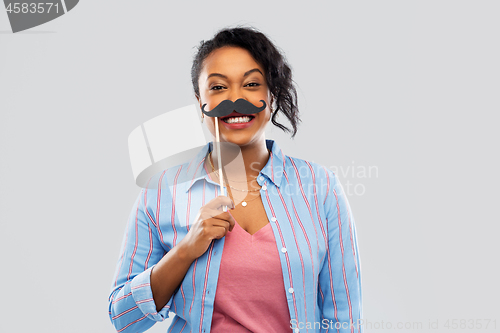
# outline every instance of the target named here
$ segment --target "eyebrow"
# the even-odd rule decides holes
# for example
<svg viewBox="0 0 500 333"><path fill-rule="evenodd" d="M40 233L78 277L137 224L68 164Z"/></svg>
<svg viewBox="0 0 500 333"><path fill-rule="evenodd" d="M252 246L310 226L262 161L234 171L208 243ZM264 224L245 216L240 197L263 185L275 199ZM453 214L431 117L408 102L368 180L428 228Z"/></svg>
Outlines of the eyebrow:
<svg viewBox="0 0 500 333"><path fill-rule="evenodd" d="M249 75L254 72L258 72L263 76L264 76L262 72L257 68L254 68L244 73L243 77L245 77ZM227 79L227 76L224 75L219 73L210 73L212 74L208 75L207 80L212 77L221 77L225 79Z"/></svg>

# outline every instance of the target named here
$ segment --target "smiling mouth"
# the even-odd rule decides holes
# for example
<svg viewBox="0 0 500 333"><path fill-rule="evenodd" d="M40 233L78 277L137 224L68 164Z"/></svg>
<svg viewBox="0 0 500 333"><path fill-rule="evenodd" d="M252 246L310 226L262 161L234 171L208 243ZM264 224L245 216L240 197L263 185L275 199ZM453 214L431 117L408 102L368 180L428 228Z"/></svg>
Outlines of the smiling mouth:
<svg viewBox="0 0 500 333"><path fill-rule="evenodd" d="M255 116L238 116L234 117L227 117L221 120L224 121L226 123L230 124L247 123L251 121L254 117Z"/></svg>

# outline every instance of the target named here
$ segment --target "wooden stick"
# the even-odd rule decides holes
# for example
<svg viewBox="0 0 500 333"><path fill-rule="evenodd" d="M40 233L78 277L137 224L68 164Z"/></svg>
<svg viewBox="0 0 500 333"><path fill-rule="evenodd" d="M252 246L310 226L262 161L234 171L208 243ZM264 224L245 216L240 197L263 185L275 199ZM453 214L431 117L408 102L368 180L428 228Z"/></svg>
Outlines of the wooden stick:
<svg viewBox="0 0 500 333"><path fill-rule="evenodd" d="M220 139L219 134L218 117L215 117L215 124L216 140L217 148L219 176L220 190L222 194L222 195L226 196L225 191L223 185L222 169L221 162L221 158ZM227 206L223 206L223 211L226 212L227 210Z"/></svg>

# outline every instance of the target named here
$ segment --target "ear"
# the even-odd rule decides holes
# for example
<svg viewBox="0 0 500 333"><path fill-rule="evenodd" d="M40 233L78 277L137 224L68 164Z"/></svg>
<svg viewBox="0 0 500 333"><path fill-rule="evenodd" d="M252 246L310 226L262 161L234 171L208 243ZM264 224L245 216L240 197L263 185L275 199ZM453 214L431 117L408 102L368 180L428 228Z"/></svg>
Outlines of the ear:
<svg viewBox="0 0 500 333"><path fill-rule="evenodd" d="M202 109L202 102L199 96L195 96L199 104L199 108L201 112Z"/></svg>

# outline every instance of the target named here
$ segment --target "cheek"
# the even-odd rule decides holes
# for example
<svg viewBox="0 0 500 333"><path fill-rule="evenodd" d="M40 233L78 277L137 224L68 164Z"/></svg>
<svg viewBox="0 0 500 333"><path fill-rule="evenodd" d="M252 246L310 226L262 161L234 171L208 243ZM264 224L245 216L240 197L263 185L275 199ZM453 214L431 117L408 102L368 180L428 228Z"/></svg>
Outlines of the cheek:
<svg viewBox="0 0 500 333"><path fill-rule="evenodd" d="M271 120L272 116L272 115L269 110L269 107L267 111L266 109L266 121L269 122Z"/></svg>
<svg viewBox="0 0 500 333"><path fill-rule="evenodd" d="M259 96L255 96L254 101L251 102L256 106L262 106L262 104L261 100L264 100L266 104L266 109L270 109L272 105L271 104L271 99L269 94L263 94ZM263 110L262 112L264 112Z"/></svg>
<svg viewBox="0 0 500 333"><path fill-rule="evenodd" d="M205 105L205 111L210 111L212 110L220 104L224 99L224 98L217 97L219 98L210 97L212 98L208 97L204 99L203 98L202 106Z"/></svg>

